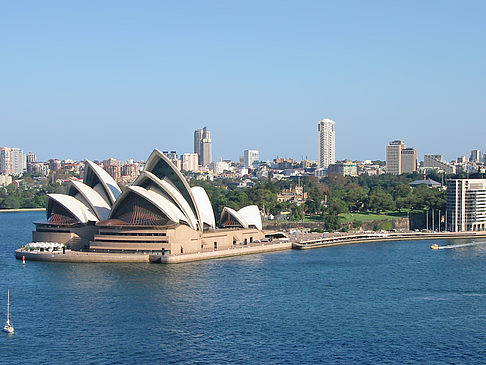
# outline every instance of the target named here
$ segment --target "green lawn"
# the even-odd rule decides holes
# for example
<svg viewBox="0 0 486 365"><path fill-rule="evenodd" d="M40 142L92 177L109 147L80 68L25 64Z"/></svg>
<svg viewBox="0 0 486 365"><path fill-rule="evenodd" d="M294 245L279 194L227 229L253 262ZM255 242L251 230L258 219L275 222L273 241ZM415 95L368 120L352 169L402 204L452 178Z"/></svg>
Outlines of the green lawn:
<svg viewBox="0 0 486 365"><path fill-rule="evenodd" d="M406 212L389 212L393 214L386 213L387 214L363 213L344 213L339 215L344 222L349 222L356 221L360 222L371 221L375 221L390 220L395 219L401 217L405 217L407 216ZM402 215L394 214L392 213L405 213Z"/></svg>
<svg viewBox="0 0 486 365"><path fill-rule="evenodd" d="M422 211L418 210L411 211L404 210L400 211L383 211L382 213L378 214L370 212L358 213L343 213L339 215L341 222L351 222L356 221L360 222L373 221L379 221L392 220L398 218L403 218L408 216L408 214L417 213L422 213ZM303 222L323 222L324 220L321 216L306 216Z"/></svg>

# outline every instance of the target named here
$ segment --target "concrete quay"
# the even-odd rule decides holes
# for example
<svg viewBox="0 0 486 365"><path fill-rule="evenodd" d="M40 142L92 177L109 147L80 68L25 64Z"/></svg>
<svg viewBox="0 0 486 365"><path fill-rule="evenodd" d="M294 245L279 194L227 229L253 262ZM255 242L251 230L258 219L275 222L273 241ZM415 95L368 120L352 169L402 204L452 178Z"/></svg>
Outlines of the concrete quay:
<svg viewBox="0 0 486 365"><path fill-rule="evenodd" d="M287 250L292 249L292 242L277 241L262 243L254 243L246 245L240 245L226 249L215 250L211 250L195 253L168 255L135 254L133 253L105 253L95 252L67 251L63 254L61 251L49 252L36 252L26 251L19 249L15 250L16 258L20 260L25 257L26 261L70 262L87 263L156 263L169 264L214 259L253 254Z"/></svg>
<svg viewBox="0 0 486 365"><path fill-rule="evenodd" d="M64 255L62 252L33 252L25 251L20 248L15 251L17 259L21 260L24 255L26 261L38 261L61 262L82 262L86 263L90 262L103 263L136 263L149 262L149 255L145 254L102 253L94 252L71 251L67 250Z"/></svg>
<svg viewBox="0 0 486 365"><path fill-rule="evenodd" d="M329 237L313 238L304 235L301 240L293 242L292 249L309 249L361 243L369 242L390 241L415 240L446 239L461 239L482 238L486 238L486 231L479 231L477 232L409 232L387 233L366 233L333 235Z"/></svg>

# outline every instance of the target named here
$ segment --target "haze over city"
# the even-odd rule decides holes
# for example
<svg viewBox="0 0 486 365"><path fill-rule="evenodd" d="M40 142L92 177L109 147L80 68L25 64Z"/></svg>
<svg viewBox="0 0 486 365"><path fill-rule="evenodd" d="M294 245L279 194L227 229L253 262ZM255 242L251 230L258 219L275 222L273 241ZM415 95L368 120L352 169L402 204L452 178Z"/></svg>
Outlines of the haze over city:
<svg viewBox="0 0 486 365"><path fill-rule="evenodd" d="M212 131L214 158L238 159L244 149L258 149L262 160L284 157L317 159L316 122L324 117L336 120L336 159L385 159L384 146L393 139L404 139L422 155L428 153L443 154L447 160L467 154L474 148L485 150L486 112L483 100L485 80L483 36L486 30L483 18L485 3L478 1L459 2L449 1L367 2L351 1L336 3L310 2L221 2L217 1L164 3L159 1L80 3L26 1L2 3L0 7L0 30L2 34L0 105L3 130L0 145L17 146L27 151L35 151L41 161L49 158L100 159L108 157L144 159L154 147L181 153L192 151L192 131L206 124Z"/></svg>

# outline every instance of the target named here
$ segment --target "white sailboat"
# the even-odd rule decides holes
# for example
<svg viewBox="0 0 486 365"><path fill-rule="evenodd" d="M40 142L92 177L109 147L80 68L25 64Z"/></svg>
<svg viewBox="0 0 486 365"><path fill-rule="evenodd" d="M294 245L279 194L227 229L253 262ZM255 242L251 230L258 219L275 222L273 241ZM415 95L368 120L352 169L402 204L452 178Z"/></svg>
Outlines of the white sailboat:
<svg viewBox="0 0 486 365"><path fill-rule="evenodd" d="M3 331L7 333L12 334L14 333L14 328L11 324L10 319L10 302L9 295L9 291L8 289L8 293L7 312L7 318L5 326L3 327Z"/></svg>

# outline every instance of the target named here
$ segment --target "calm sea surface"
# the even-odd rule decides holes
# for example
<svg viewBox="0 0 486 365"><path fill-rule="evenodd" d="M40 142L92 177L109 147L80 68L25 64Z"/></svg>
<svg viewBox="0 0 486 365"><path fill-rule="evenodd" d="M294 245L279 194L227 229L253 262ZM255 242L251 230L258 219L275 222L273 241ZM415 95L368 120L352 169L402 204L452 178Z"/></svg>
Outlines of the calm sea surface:
<svg viewBox="0 0 486 365"><path fill-rule="evenodd" d="M335 363L349 364L460 363L486 363L486 243L462 248L433 251L429 247L433 241L412 241L362 244L305 251L293 251L167 266L151 264L73 264L29 262L24 266L14 258L14 250L31 239L32 222L43 217L43 212L0 213L0 312L2 323L6 311L7 287L11 290L12 320L17 332L12 336L0 333L0 363L59 363L102 364L187 363L210 364L227 363L260 364ZM442 245L470 242L469 241L434 241Z"/></svg>

